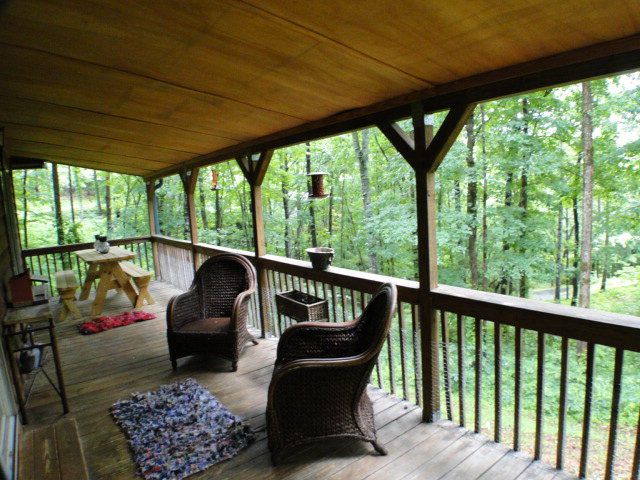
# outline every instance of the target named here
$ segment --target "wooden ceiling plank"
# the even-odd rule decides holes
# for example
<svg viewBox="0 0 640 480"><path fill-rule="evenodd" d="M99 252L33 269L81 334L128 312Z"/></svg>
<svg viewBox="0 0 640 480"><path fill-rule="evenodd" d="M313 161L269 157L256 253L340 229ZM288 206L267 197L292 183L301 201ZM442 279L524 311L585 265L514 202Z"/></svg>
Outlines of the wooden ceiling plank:
<svg viewBox="0 0 640 480"><path fill-rule="evenodd" d="M0 124L8 124L13 123L31 126L57 129L73 133L83 134L152 146L177 150L192 151L196 154L202 154L222 145L227 146L236 144L239 140L222 138L190 131L176 127L170 127L137 120L120 118L105 114L90 112L73 108L60 106L34 101L9 97L0 94Z"/></svg>
<svg viewBox="0 0 640 480"><path fill-rule="evenodd" d="M153 146L142 146L137 144L87 135L46 128L5 123L5 131L8 137L18 140L31 141L62 146L69 146L99 153L101 152L125 157L138 158L175 163L186 160L192 157L193 153L161 148Z"/></svg>
<svg viewBox="0 0 640 480"><path fill-rule="evenodd" d="M68 165L91 169L144 177L149 175L152 170L138 167L133 167L129 165L113 164L102 162L97 163L85 160L72 159L65 157L60 157L51 154L41 155L18 149L15 149L11 152L16 155L23 155L30 156L39 155L40 158L51 163L55 163L61 165Z"/></svg>
<svg viewBox="0 0 640 480"><path fill-rule="evenodd" d="M184 163L183 167L202 166L228 160L238 154L279 148L375 125L380 122L393 121L411 116L411 104L417 101L422 102L425 113L447 109L454 105L475 103L525 92L640 69L640 34L625 38L595 45L486 73L398 97L359 109L346 112L280 132L203 155ZM175 173L173 168L157 172L154 176L163 176Z"/></svg>
<svg viewBox="0 0 640 480"><path fill-rule="evenodd" d="M428 86L408 75L404 78L393 68L354 53L352 49L337 49L335 44L324 40L306 30L286 24L237 2L213 1L186 9L179 4L150 5L138 1L132 9L129 3L114 1L93 2L91 10L83 2L68 0L61 2L38 1L10 4L0 19L0 41L50 51L73 58L92 62L164 81L172 84L245 102L270 110L282 112L309 121L349 108L360 107L377 99ZM105 18L109 23L109 29L104 26Z"/></svg>
<svg viewBox="0 0 640 480"><path fill-rule="evenodd" d="M246 139L267 131L274 131L280 127L288 127L301 123L296 118L243 105L238 102L187 91L164 83L111 69L25 48L0 44L0 55L3 74L0 78L0 90L4 95L34 100L101 113L152 122L167 126L182 127L188 125L191 130L223 137Z"/></svg>
<svg viewBox="0 0 640 480"><path fill-rule="evenodd" d="M98 152L94 152L73 147L48 144L40 142L26 141L14 139L10 139L10 143L11 149L20 149L23 151L27 150L35 154L45 154L49 153L58 157L67 157L78 160L86 160L98 162L104 162L113 165L126 164L139 166L152 171L161 168L167 168L177 164L137 158L126 157Z"/></svg>

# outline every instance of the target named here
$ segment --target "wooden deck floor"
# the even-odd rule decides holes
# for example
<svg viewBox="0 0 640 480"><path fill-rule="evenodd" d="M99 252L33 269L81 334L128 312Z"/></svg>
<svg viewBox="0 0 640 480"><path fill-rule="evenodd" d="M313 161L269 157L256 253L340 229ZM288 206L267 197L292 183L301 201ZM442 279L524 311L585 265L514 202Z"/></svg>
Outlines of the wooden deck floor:
<svg viewBox="0 0 640 480"><path fill-rule="evenodd" d="M197 358L182 360L177 374L172 371L166 346L164 311L168 299L178 291L163 282L153 282L150 290L157 304L144 309L158 314L157 319L89 336L77 334L77 320L69 319L58 327L58 336L72 416L77 420L91 479L135 479L135 468L124 436L109 416L108 409L111 404L135 391L147 391L180 378L192 377L204 385L235 413L244 416L257 432L257 441L232 460L224 462L190 478L197 479L344 479L348 480L419 479L547 480L569 478L565 475L513 452L502 446L447 422L432 424L421 423L420 409L374 388L370 389L380 441L388 448L389 456L378 456L368 444L351 441L339 441L310 445L275 468L271 465L266 442L264 411L277 340L261 340L259 346L247 346L236 373L230 372L228 364L221 360ZM31 428L60 419L61 408L53 391L39 377L29 404L32 422ZM107 299L105 314L120 313L130 309L125 296L112 292ZM79 304L83 313L89 313L90 300Z"/></svg>

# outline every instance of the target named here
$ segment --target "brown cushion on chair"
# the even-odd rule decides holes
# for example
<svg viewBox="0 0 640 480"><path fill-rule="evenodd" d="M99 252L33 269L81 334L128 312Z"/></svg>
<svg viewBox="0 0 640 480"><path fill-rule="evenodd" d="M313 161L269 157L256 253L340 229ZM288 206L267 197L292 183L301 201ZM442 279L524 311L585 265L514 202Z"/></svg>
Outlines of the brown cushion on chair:
<svg viewBox="0 0 640 480"><path fill-rule="evenodd" d="M191 322L183 326L176 330L177 333L218 333L222 333L228 331L230 321L230 317L215 317L213 318L208 318Z"/></svg>

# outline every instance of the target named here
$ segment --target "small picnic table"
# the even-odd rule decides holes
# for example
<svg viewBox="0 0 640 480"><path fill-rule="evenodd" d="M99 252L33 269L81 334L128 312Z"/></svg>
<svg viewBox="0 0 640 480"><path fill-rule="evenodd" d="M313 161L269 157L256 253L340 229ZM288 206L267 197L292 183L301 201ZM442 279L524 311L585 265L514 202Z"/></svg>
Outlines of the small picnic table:
<svg viewBox="0 0 640 480"><path fill-rule="evenodd" d="M109 290L114 289L123 290L135 307L138 294L132 280L121 268L120 262L135 259L136 254L128 250L115 246L110 248L108 253L102 254L93 249L80 250L74 253L89 265L80 296L80 300L86 300L89 295L93 281L98 279L98 284L91 312L92 317L98 315L102 312L107 294Z"/></svg>

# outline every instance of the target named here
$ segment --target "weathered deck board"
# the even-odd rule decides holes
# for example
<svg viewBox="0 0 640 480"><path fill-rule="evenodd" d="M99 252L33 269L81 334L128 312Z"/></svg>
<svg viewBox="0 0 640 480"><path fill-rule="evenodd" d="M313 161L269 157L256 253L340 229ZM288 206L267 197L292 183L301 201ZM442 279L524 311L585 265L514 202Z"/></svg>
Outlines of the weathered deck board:
<svg viewBox="0 0 640 480"><path fill-rule="evenodd" d="M146 391L181 378L192 377L203 384L234 412L244 416L257 432L256 441L238 456L191 477L195 480L204 479L346 479L443 479L524 480L560 477L557 472L491 441L448 422L433 424L421 423L421 409L374 388L370 389L380 441L389 449L389 456L377 456L367 443L350 441L335 441L309 445L288 457L277 468L271 465L266 438L264 409L275 356L276 340L261 340L259 346L248 346L240 360L238 372L231 372L228 363L222 360L195 358L181 361L178 372L172 372L166 345L164 310L168 299L178 291L163 282L152 282L150 289L157 303L143 309L158 314L157 319L89 336L78 335L76 325L82 321L69 320L58 326L58 337L72 415L77 421L91 479L135 479L135 469L124 435L111 419L108 409L111 404L135 391ZM28 406L35 426L53 422L61 416L57 398L40 377ZM129 310L128 298L113 292L107 299L105 313L114 314ZM78 303L83 314L88 314L91 300Z"/></svg>

